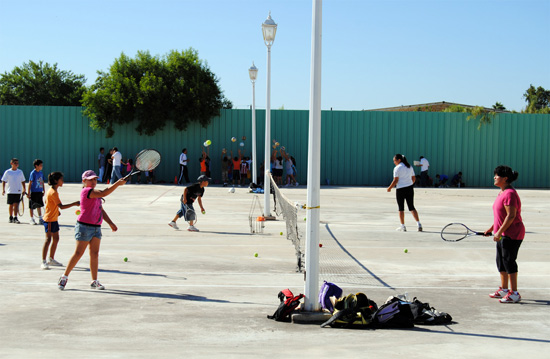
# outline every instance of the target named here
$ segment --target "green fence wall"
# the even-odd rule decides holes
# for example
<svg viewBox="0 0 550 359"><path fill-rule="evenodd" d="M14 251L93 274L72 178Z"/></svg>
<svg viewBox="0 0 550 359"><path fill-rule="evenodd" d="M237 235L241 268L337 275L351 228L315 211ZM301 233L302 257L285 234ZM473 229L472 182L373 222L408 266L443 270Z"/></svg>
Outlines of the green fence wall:
<svg viewBox="0 0 550 359"><path fill-rule="evenodd" d="M331 185L354 185L387 186L392 180L392 158L395 153L404 153L411 162L423 154L430 162L430 177L442 172L450 176L461 170L468 186L481 187L492 187L493 168L505 163L521 173L515 186L525 188L550 188L550 115L500 114L491 123L478 130L476 120L466 121L467 115L458 113L329 111L322 111L321 173L322 183L329 181ZM106 139L104 131L94 131L89 127L87 118L82 116L80 107L54 107L0 106L0 167L2 171L9 168L9 158L18 157L26 177L31 172L33 159L40 158L45 162L44 172L64 171L66 181L79 181L80 175L86 169L97 169L98 148L117 146L125 158L132 157L143 148L157 148L164 158L157 172L157 178L171 184L179 170L178 159L182 148L188 148L190 176L195 178L199 173L199 159L203 141L212 140L210 151L212 175L215 180L220 180L220 159L222 147L237 152L242 135L247 137L244 149L249 156L251 151L251 110L224 110L206 129L194 124L182 133L170 125L153 136L139 136L132 125L115 127L115 136ZM272 110L272 138L284 145L297 161L298 181L305 184L307 177L308 110ZM263 162L265 110L257 110L257 149L258 167ZM234 136L239 139L235 144L229 140Z"/></svg>

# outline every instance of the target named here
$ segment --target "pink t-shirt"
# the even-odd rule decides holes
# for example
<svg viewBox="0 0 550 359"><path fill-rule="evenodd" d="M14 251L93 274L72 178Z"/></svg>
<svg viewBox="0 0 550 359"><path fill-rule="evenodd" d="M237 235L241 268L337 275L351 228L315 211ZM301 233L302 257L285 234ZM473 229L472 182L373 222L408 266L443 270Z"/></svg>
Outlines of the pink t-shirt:
<svg viewBox="0 0 550 359"><path fill-rule="evenodd" d="M90 193L94 189L90 187L84 187L81 192L80 197L80 202L81 214L77 217L77 221L86 224L97 226L101 225L103 220L102 213L102 203L101 198L89 198Z"/></svg>
<svg viewBox="0 0 550 359"><path fill-rule="evenodd" d="M499 193L493 205L494 220L493 233L496 233L503 223L507 215L505 206L511 206L515 207L517 211L516 216L513 222L510 226L502 235L518 240L524 239L525 235L525 229L521 215L521 202L516 190L512 188L509 188Z"/></svg>

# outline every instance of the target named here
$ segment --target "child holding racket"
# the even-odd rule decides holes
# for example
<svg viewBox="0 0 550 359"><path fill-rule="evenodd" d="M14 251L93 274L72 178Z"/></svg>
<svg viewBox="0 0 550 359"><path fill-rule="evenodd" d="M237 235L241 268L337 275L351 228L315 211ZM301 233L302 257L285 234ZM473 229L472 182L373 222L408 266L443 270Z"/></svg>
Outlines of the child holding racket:
<svg viewBox="0 0 550 359"><path fill-rule="evenodd" d="M202 204L202 196L204 195L205 189L204 188L208 186L211 179L204 175L198 176L197 183L193 184L186 187L183 194L181 198L181 206L175 217L173 219L168 225L176 230L179 229L176 222L179 218L184 217L187 211L190 210L194 211L193 204L195 200L197 200L203 214L205 214L205 210ZM198 232L199 230L193 225L194 221L190 219L189 224L188 231Z"/></svg>
<svg viewBox="0 0 550 359"><path fill-rule="evenodd" d="M58 218L60 214L60 209L66 209L74 206L78 206L80 202L76 201L66 205L63 205L59 197L58 189L63 186L64 182L63 177L63 173L59 172L53 172L48 175L48 183L50 186L46 196L46 206L43 219L43 223L45 230L45 240L42 251L42 260L41 269L48 270L50 266L62 266L61 263L54 259L59 239L59 229ZM49 248L50 254L47 261L46 260Z"/></svg>
<svg viewBox="0 0 550 359"><path fill-rule="evenodd" d="M391 188L396 187L396 198L398 205L399 217L401 225L396 230L405 232L406 230L405 223L404 206L405 200L409 210L417 222L419 233L423 230L421 223L420 223L418 214L414 206L414 184L416 180L414 170L408 162L405 156L401 154L396 154L393 159L395 166L393 173L394 178L387 190L387 192L391 192Z"/></svg>
<svg viewBox="0 0 550 359"><path fill-rule="evenodd" d="M125 184L126 180L123 177L111 186L102 190L96 189L98 177L93 170L87 170L82 175L83 188L80 195L80 202L81 212L77 219L75 230L76 248L74 253L69 261L63 276L61 276L58 282L58 288L63 291L67 283L69 274L76 265L84 253L87 247L89 247L90 261L90 269L92 280L90 287L93 289L104 290L105 288L98 280L98 260L101 238L102 238L101 225L104 219L108 223L113 232L117 231L117 227L111 220L105 211L102 206L102 200L120 186Z"/></svg>
<svg viewBox="0 0 550 359"><path fill-rule="evenodd" d="M499 298L501 303L516 303L521 300L521 296L517 290L517 281L518 267L516 261L519 249L525 236L525 229L521 215L521 202L516 190L512 187L512 183L518 178L518 172L513 170L507 166L497 166L494 171L494 185L501 189L496 198L493 204L494 223L485 232L486 237L493 234L493 239L496 243L496 262L500 275L501 285L495 293L490 294L490 298Z"/></svg>

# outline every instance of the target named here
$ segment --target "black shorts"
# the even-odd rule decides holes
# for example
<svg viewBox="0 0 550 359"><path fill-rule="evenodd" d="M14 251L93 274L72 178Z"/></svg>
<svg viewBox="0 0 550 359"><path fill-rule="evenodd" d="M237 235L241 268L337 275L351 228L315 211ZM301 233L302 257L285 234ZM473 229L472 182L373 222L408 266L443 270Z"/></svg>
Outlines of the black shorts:
<svg viewBox="0 0 550 359"><path fill-rule="evenodd" d="M279 169L275 168L274 167L273 172L274 177L282 177L283 173L283 169Z"/></svg>
<svg viewBox="0 0 550 359"><path fill-rule="evenodd" d="M10 205L17 203L18 204L21 200L21 194L8 194L7 197L7 204Z"/></svg>
<svg viewBox="0 0 550 359"><path fill-rule="evenodd" d="M29 201L29 208L31 209L35 209L44 207L43 198L43 193L41 192L31 192L31 195Z"/></svg>
<svg viewBox="0 0 550 359"><path fill-rule="evenodd" d="M232 178L234 179L232 180L239 180L241 179L240 172L239 170L233 170L232 174L233 174Z"/></svg>
<svg viewBox="0 0 550 359"><path fill-rule="evenodd" d="M406 200L409 211L411 211L415 210L414 203L414 185L411 185L411 186L400 188L396 190L396 200L398 205L399 211L404 211L404 204Z"/></svg>
<svg viewBox="0 0 550 359"><path fill-rule="evenodd" d="M514 240L507 236L503 236L501 240L496 243L496 260L497 268L499 272L505 272L509 274L518 273L518 266L516 261L519 250L523 240Z"/></svg>

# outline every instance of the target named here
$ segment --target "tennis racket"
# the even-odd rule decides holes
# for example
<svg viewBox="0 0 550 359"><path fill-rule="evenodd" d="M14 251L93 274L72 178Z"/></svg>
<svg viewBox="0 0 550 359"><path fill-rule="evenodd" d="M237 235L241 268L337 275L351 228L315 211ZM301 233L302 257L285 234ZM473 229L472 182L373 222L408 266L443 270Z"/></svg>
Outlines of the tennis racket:
<svg viewBox="0 0 550 359"><path fill-rule="evenodd" d="M485 232L480 232L474 231L469 228L465 225L461 223L450 223L443 228L441 232L441 238L446 241L452 242L456 242L470 236L483 236ZM488 234L491 235L491 233Z"/></svg>
<svg viewBox="0 0 550 359"><path fill-rule="evenodd" d="M190 226L192 221L194 225L195 224L197 223L197 217L195 212L191 207L184 204L185 208L185 213L184 218L187 223L188 221L188 223Z"/></svg>
<svg viewBox="0 0 550 359"><path fill-rule="evenodd" d="M21 195L20 200L18 207L18 212L19 216L23 216L25 208L24 203L25 195L24 191Z"/></svg>
<svg viewBox="0 0 550 359"><path fill-rule="evenodd" d="M147 171L151 171L155 169L159 165L161 161L161 156L159 152L153 149L145 149L140 152L136 155L135 162L135 167L138 169L122 178L126 181L131 176L140 172Z"/></svg>

